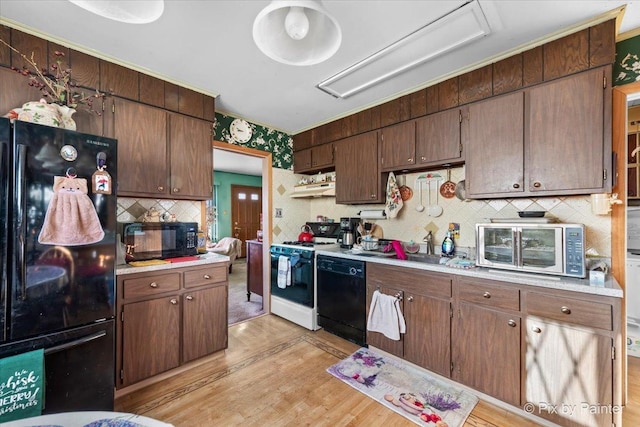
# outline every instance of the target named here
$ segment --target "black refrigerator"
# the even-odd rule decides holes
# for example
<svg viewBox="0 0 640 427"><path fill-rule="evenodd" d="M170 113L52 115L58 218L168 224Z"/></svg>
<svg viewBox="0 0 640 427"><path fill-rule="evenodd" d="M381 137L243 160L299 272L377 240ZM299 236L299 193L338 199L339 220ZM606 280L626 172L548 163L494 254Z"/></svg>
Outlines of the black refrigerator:
<svg viewBox="0 0 640 427"><path fill-rule="evenodd" d="M43 414L85 410L113 410L114 392L114 373L115 253L117 140L58 128L0 118L0 254L1 258L0 307L0 359L40 349L44 350L45 389ZM83 178L88 189L87 194L72 200L63 191L79 191ZM45 230L53 228L55 232L45 237ZM88 221L93 231L85 233Z"/></svg>

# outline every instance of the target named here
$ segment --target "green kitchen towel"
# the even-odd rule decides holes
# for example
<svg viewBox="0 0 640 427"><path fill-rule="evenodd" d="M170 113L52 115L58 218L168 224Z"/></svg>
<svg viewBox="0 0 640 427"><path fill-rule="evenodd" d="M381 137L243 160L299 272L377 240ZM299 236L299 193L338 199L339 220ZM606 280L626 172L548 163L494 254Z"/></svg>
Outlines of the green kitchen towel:
<svg viewBox="0 0 640 427"><path fill-rule="evenodd" d="M5 358L0 360L0 425L4 422L41 415L44 389L44 351L41 349Z"/></svg>

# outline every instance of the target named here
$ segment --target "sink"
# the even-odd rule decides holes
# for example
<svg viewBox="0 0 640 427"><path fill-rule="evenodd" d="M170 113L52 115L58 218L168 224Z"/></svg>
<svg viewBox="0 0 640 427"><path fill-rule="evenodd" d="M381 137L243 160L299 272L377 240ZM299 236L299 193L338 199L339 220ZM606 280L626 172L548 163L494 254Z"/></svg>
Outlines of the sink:
<svg viewBox="0 0 640 427"><path fill-rule="evenodd" d="M396 256L395 252L391 252L387 253L378 251L355 251L349 250L348 253L359 256L368 257L394 257Z"/></svg>
<svg viewBox="0 0 640 427"><path fill-rule="evenodd" d="M440 264L440 259L441 261L442 257L438 255L433 255L427 254L417 253L415 254L407 254L408 260L411 261L424 263L431 264Z"/></svg>

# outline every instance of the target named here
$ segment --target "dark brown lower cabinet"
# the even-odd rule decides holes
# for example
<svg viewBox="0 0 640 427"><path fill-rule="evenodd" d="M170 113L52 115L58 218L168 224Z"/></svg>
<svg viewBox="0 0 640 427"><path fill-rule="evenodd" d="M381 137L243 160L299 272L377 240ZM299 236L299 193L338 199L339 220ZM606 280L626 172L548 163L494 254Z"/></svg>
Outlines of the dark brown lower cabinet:
<svg viewBox="0 0 640 427"><path fill-rule="evenodd" d="M457 312L454 316L452 341L453 353L453 379L489 395L516 406L520 404L520 317L464 302L458 305Z"/></svg>
<svg viewBox="0 0 640 427"><path fill-rule="evenodd" d="M121 385L126 386L176 367L180 365L180 298L177 294L142 302L127 304L122 307L123 318L127 320L122 322L122 356Z"/></svg>
<svg viewBox="0 0 640 427"><path fill-rule="evenodd" d="M116 388L121 388L170 370L188 362L224 349L228 346L227 324L228 308L228 263L215 263L206 265L130 274L117 275L117 304L119 321L116 325Z"/></svg>
<svg viewBox="0 0 640 427"><path fill-rule="evenodd" d="M251 293L261 296L263 295L263 242L256 240L249 240L246 242L247 246L246 255L247 261L247 300L250 300Z"/></svg>

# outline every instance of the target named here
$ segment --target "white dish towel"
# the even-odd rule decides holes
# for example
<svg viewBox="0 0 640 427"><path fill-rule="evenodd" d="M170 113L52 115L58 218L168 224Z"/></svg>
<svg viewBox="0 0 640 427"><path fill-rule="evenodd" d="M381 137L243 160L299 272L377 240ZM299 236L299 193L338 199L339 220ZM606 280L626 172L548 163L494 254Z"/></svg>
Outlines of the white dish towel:
<svg viewBox="0 0 640 427"><path fill-rule="evenodd" d="M400 340L400 334L406 332L406 326L404 318L400 308L398 298L393 296L384 294L376 290L373 294L367 324L367 330L375 332L380 332L388 338L394 340Z"/></svg>
<svg viewBox="0 0 640 427"><path fill-rule="evenodd" d="M386 190L386 199L385 212L388 218L395 218L403 206L403 202L395 176L391 171L388 176L388 180Z"/></svg>
<svg viewBox="0 0 640 427"><path fill-rule="evenodd" d="M277 286L282 289L285 289L286 287L291 285L291 270L289 258L285 256L279 256L278 263Z"/></svg>

